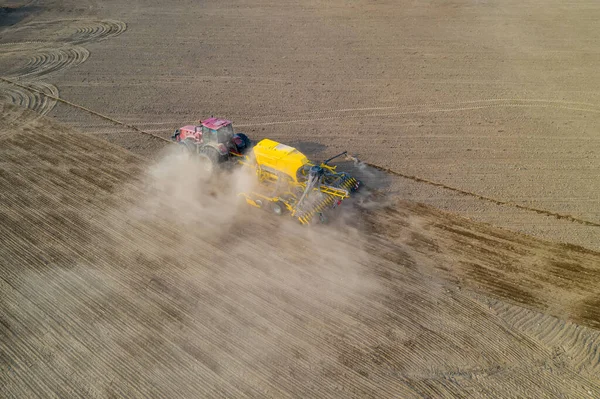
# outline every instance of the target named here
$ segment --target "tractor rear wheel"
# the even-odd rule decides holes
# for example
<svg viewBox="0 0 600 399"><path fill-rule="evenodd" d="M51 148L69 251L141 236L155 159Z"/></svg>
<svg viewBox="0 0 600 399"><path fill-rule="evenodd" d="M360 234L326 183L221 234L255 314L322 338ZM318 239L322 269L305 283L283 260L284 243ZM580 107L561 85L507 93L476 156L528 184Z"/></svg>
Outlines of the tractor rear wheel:
<svg viewBox="0 0 600 399"><path fill-rule="evenodd" d="M200 149L198 156L201 165L200 167L203 172L208 176L212 175L214 171L217 167L219 162L219 154L216 149L206 146Z"/></svg>
<svg viewBox="0 0 600 399"><path fill-rule="evenodd" d="M188 153L192 154L196 152L196 145L191 141L193 140L185 139L187 140L180 141L179 144L181 148L183 153Z"/></svg>

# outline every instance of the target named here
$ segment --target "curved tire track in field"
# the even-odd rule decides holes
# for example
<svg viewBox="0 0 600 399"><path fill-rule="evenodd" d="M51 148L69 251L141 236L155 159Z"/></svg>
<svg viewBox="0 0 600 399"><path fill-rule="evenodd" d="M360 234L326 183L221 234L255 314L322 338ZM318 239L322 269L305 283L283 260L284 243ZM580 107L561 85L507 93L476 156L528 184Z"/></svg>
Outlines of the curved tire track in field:
<svg viewBox="0 0 600 399"><path fill-rule="evenodd" d="M116 20L109 20L89 21L81 20L76 25L78 26L76 32L71 36L69 41L75 44L80 44L102 40L120 35L127 29L126 23Z"/></svg>
<svg viewBox="0 0 600 399"><path fill-rule="evenodd" d="M9 56L13 53L29 51L33 53L24 66L8 71L4 75L9 78L0 83L0 97L11 103L27 107L43 115L51 111L56 104L59 93L57 88L51 84L39 81L53 74L81 64L87 60L91 53L86 48L76 45L102 40L120 35L127 29L127 25L123 22L115 20L63 20L32 22L14 31L19 35L25 34L25 39L29 30L34 30L39 38L39 30L44 28L57 31L52 41L15 41L0 43L0 47L7 49L4 56ZM56 43L58 47L50 48L40 48L40 46L47 46L52 43ZM8 84L8 82L20 81L19 85ZM23 45L28 45L24 50ZM62 34L66 30L66 35Z"/></svg>
<svg viewBox="0 0 600 399"><path fill-rule="evenodd" d="M22 82L21 86L12 85L5 82L0 82L0 99L18 105L31 109L41 115L46 115L54 108L57 102L56 98L60 95L56 86L45 82L37 81L35 82Z"/></svg>
<svg viewBox="0 0 600 399"><path fill-rule="evenodd" d="M60 43L81 44L90 42L103 40L107 38L118 36L127 29L126 23L117 20L73 19L57 19L59 20L41 21L33 21L21 27L12 30L7 42L0 42L0 45L14 44L19 43ZM33 34L37 35L35 41L26 41ZM40 31L44 31L46 40L37 38L44 35L39 34ZM17 40L22 37L24 40Z"/></svg>
<svg viewBox="0 0 600 399"><path fill-rule="evenodd" d="M36 52L27 62L24 66L12 73L13 77L19 80L26 79L31 80L41 78L60 71L67 68L74 67L81 64L86 61L90 54L88 50L83 47L77 46L67 46L57 49L47 49Z"/></svg>

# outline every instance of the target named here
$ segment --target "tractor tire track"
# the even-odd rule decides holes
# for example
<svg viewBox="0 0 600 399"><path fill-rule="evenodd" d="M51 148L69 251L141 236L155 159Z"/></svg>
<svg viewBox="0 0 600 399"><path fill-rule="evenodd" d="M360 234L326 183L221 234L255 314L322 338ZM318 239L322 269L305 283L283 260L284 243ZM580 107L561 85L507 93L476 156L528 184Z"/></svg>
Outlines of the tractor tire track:
<svg viewBox="0 0 600 399"><path fill-rule="evenodd" d="M600 104L560 100L516 98L469 100L453 102L437 102L409 105L411 104L389 106L348 108L309 111L289 112L277 114L259 115L235 114L242 122L235 125L241 127L266 126L273 124L285 124L342 119L347 117L362 118L385 116L408 115L412 114L474 110L488 108L525 107L554 108L596 113L600 111ZM164 121L142 121L138 119L132 119L130 123L139 126L162 125L177 125L197 123L197 119L186 121L182 120ZM301 119L274 121L268 119L279 118L284 119L297 116L336 114L345 114L350 113L350 115L335 115L327 117L308 119ZM368 111L385 111L387 110L406 110L405 112L380 114L374 113L368 113ZM474 107L459 107L454 108L450 106L472 104ZM257 119L263 122L251 122Z"/></svg>
<svg viewBox="0 0 600 399"><path fill-rule="evenodd" d="M131 133L131 129L127 129L111 127L107 126L106 128L100 129L86 129L84 133L94 135L111 134L127 134ZM172 135L172 129L144 129L144 132L155 134L158 133L166 133L164 134L171 133Z"/></svg>
<svg viewBox="0 0 600 399"><path fill-rule="evenodd" d="M88 50L82 47L76 46L67 46L57 49L47 49L37 52L29 59L25 65L9 73L8 76L17 80L33 80L47 77L50 75L71 67L75 67L86 61L90 54Z"/></svg>
<svg viewBox="0 0 600 399"><path fill-rule="evenodd" d="M77 29L75 33L70 37L68 41L77 44L81 44L99 41L118 36L119 35L126 31L127 27L126 23L116 20L87 21L83 20L76 23Z"/></svg>
<svg viewBox="0 0 600 399"><path fill-rule="evenodd" d="M405 109L409 110L414 108L434 111L442 107L471 104L475 105L486 104L490 104L490 108L507 106L504 104L520 103L543 104L567 106L575 106L584 107L588 109L600 110L600 104L562 100L546 99L510 98L491 98L489 99L469 100L450 102L435 102L419 104L407 104L387 106L348 108L306 111L293 112L258 116L246 115L238 115L238 117L249 120L258 119L285 118L292 116L317 115L325 114L346 113L358 113L370 111L402 110ZM339 116L342 118L346 116Z"/></svg>
<svg viewBox="0 0 600 399"><path fill-rule="evenodd" d="M11 30L10 35L4 40L10 40L5 42L0 42L0 46L4 45L22 43L43 43L47 44L52 43L81 44L99 41L118 36L127 30L127 26L125 22L109 19L105 20L83 19L59 19L48 21L33 21L21 27ZM39 40L31 41L27 38L44 36L47 40ZM44 31L44 35L39 34Z"/></svg>
<svg viewBox="0 0 600 399"><path fill-rule="evenodd" d="M24 66L13 68L1 74L12 80L22 82L20 86L7 87L8 80L3 78L3 82L0 86L0 96L11 103L27 107L43 115L51 111L56 104L58 96L58 89L50 84L39 82L40 79L47 78L66 69L78 66L89 58L90 53L86 48L76 45L92 42L100 41L120 35L127 29L127 25L123 22L115 20L63 20L32 22L11 32L8 40L21 37L26 39L33 34L38 38L40 30L49 30L48 41L33 41L25 40L0 43L0 48L4 49L3 57L8 57L16 53L20 55L25 52L32 52L31 57L26 61ZM57 45L52 48L43 48L51 45Z"/></svg>
<svg viewBox="0 0 600 399"><path fill-rule="evenodd" d="M59 92L56 86L41 81L31 82L23 82L18 86L2 81L0 84L0 98L4 101L17 105L25 107L32 110L40 115L47 115L56 105Z"/></svg>
<svg viewBox="0 0 600 399"><path fill-rule="evenodd" d="M309 123L339 120L339 119L358 118L393 117L411 115L437 113L459 112L498 108L544 108L561 109L573 111L596 113L600 113L600 109L590 108L582 108L558 104L528 103L518 104L520 103L507 103L505 104L493 104L475 105L467 107L443 108L432 108L421 110L413 110L384 113L369 113L365 114L359 113L354 113L343 115L326 117L308 118L288 120L237 124L238 127L247 127L266 126L290 124Z"/></svg>

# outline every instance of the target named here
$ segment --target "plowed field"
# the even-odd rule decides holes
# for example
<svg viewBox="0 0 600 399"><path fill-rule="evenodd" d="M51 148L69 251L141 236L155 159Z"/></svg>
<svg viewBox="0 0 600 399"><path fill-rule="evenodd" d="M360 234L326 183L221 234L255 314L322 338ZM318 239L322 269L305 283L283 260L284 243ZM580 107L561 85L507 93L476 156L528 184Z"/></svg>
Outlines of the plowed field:
<svg viewBox="0 0 600 399"><path fill-rule="evenodd" d="M600 323L599 144L596 133L600 111L596 20L600 15L597 2L486 2L336 1L131 2L12 1L0 5L0 397L274 397L389 398L486 397L493 398L600 397ZM218 185L199 182L192 162L163 141L174 128L210 114L228 117L255 139L268 137L294 145L318 160L345 148L367 162L359 168L341 163L364 181L368 192L348 205L335 224L305 229L286 220L238 206L234 195L247 181L239 172L224 173Z"/></svg>

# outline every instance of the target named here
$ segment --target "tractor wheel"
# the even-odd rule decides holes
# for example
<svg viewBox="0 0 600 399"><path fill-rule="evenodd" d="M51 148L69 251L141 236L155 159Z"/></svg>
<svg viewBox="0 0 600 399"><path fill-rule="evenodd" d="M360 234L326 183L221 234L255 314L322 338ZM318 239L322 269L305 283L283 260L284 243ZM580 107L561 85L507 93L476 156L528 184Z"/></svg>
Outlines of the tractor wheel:
<svg viewBox="0 0 600 399"><path fill-rule="evenodd" d="M217 167L219 162L219 155L216 149L207 146L201 148L199 152L198 156L201 166L201 170L205 172L207 176L212 175L214 171Z"/></svg>
<svg viewBox="0 0 600 399"><path fill-rule="evenodd" d="M324 213L320 212L318 214L318 223L323 224L327 224L329 221L328 217L324 214Z"/></svg>
<svg viewBox="0 0 600 399"><path fill-rule="evenodd" d="M236 136L237 136L242 140L243 146L242 148L238 148L238 151L243 154L250 149L252 145L251 141L248 137L248 136L243 133L237 133Z"/></svg>
<svg viewBox="0 0 600 399"><path fill-rule="evenodd" d="M192 154L196 152L196 145L190 140L184 140L179 142L180 147L183 153L188 153Z"/></svg>
<svg viewBox="0 0 600 399"><path fill-rule="evenodd" d="M270 202L270 209L275 215L280 216L284 214L286 210L286 208L284 204L280 201L272 201L274 202Z"/></svg>

